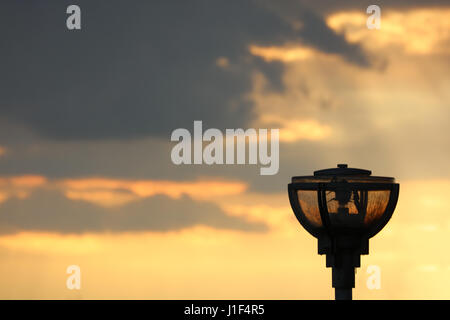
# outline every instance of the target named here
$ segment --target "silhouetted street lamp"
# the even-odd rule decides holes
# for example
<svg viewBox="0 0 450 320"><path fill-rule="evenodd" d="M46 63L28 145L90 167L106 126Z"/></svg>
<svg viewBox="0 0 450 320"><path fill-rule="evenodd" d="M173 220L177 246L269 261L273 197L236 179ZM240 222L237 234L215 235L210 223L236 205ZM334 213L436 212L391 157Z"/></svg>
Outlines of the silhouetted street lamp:
<svg viewBox="0 0 450 320"><path fill-rule="evenodd" d="M297 219L306 230L318 239L318 254L326 254L326 266L332 268L332 285L335 289L335 300L352 300L352 290L355 286L355 268L360 266L360 255L369 253L369 239L379 232L387 223L392 215L397 203L399 192L399 187L394 178L371 176L371 171L362 169L348 168L346 164L339 164L337 168L327 169L315 171L313 176L300 176L294 177L288 187L290 203Z"/></svg>

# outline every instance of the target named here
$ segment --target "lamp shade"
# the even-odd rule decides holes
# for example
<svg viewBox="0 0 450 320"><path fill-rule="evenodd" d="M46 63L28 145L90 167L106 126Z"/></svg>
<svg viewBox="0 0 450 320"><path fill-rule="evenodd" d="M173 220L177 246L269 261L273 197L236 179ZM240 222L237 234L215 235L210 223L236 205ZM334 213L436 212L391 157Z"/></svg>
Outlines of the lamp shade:
<svg viewBox="0 0 450 320"><path fill-rule="evenodd" d="M304 228L315 237L326 235L353 234L370 238L380 231L390 219L397 203L399 187L394 178L372 176L369 170L350 168L345 165L340 165L336 168L315 171L313 176L301 176L293 177L288 187L290 203L297 218Z"/></svg>

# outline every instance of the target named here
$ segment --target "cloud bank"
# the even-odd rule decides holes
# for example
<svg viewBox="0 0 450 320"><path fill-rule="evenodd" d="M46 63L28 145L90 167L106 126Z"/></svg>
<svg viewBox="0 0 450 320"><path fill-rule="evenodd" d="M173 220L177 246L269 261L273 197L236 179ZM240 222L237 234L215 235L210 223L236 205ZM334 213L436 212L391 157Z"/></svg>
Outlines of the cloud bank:
<svg viewBox="0 0 450 320"><path fill-rule="evenodd" d="M0 84L3 89L0 98L0 120L29 127L44 137L55 139L124 139L153 136L166 137L175 128L190 126L194 120L201 120L208 126L222 129L244 127L253 117L253 105L243 97L250 90L252 73L257 70L266 74L274 89L280 89L284 86L280 80L284 66L276 62L268 63L250 54L249 45L279 45L289 42L302 42L319 50L339 55L349 62L362 67L371 67L370 59L358 44L346 42L345 38L328 27L322 16L293 1L286 1L268 6L258 1L159 1L130 3L125 1L78 1L82 14L82 30L68 31L65 25L67 1L48 1L30 2L2 1L0 9L1 50L0 67ZM295 26L298 21L301 25L300 29Z"/></svg>
<svg viewBox="0 0 450 320"><path fill-rule="evenodd" d="M38 190L25 199L11 198L0 204L0 234L9 234L24 231L51 232L63 234L77 234L97 232L139 232L152 231L161 232L178 230L199 225L207 226L218 229L227 229L231 230L261 232L267 230L267 226L259 222L249 222L241 218L227 215L215 205L195 202L186 196L176 200L160 195L140 200L115 208L106 208L94 205L87 202L69 200L59 192L46 190Z"/></svg>

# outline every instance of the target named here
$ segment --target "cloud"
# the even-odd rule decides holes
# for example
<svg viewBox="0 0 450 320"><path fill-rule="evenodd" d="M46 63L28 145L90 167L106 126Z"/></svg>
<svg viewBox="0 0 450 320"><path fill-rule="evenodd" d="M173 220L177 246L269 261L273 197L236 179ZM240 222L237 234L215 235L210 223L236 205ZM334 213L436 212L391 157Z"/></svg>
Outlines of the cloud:
<svg viewBox="0 0 450 320"><path fill-rule="evenodd" d="M346 41L344 34L339 34L329 27L321 15L316 12L309 9L302 3L298 1L284 1L275 3L267 0L265 3L267 7L276 12L296 30L303 44L307 46L311 46L316 49L326 53L339 55L349 62L358 66L366 68L373 66L372 59L358 43L350 43Z"/></svg>
<svg viewBox="0 0 450 320"><path fill-rule="evenodd" d="M281 88L282 65L275 63L267 63L249 53L249 45L281 45L287 42L303 42L316 49L340 55L350 62L363 67L371 66L369 58L358 44L346 42L344 37L329 29L321 16L302 6L295 7L295 11L286 10L287 5L263 7L258 1L197 1L141 2L131 5L123 1L78 1L82 14L82 30L67 31L65 24L67 1L52 2L48 1L30 2L3 1L1 5L2 55L0 60L2 95L0 99L0 118L9 122L27 126L42 135L54 139L122 139L150 136L167 137L174 128L189 127L194 120L201 120L210 127L221 128L245 127L253 117L253 107L244 97L251 87L251 75L256 70L264 72L275 90ZM300 20L302 26L299 30L294 22Z"/></svg>
<svg viewBox="0 0 450 320"><path fill-rule="evenodd" d="M16 176L0 177L0 203L6 200L11 197L21 198L21 199L25 198L35 189L43 186L47 183L47 179L45 177L37 175L22 175L20 176Z"/></svg>
<svg viewBox="0 0 450 320"><path fill-rule="evenodd" d="M448 175L444 169L450 152L448 140L448 73L442 72L449 66L447 57L416 55L405 55L402 49L389 54L390 64L384 72L355 67L335 55L318 55L307 61L293 61L282 71L284 92L274 92L265 85L251 97L250 102L257 115L276 115L288 120L285 124L294 137L303 137L305 130L296 131L299 121L313 121L322 129L331 128L331 134L320 140L298 140L292 143L282 143L280 147L280 173L269 180L259 176L257 166L174 166L170 160L171 143L162 139L137 139L122 141L50 141L36 137L18 134L9 126L0 125L0 144L6 146L10 152L7 157L0 158L0 174L38 173L53 178L104 176L121 179L193 180L201 176L235 177L250 184L251 189L270 191L285 190L285 185L292 175L311 172L315 169L334 166L341 162L376 170L381 174L391 174L398 177L419 178L434 178ZM288 22L284 29L289 37L271 41L274 37L249 37L242 44L246 51L251 43L260 48L283 47L284 41L297 36ZM241 60L233 58L223 50L212 60L213 69L239 76ZM259 68L266 67L272 81L279 65L273 62L267 63L261 58L253 57ZM106 133L110 130L107 123L100 123L97 129ZM130 193L122 192L115 198L126 202ZM170 129L163 116L157 118L162 127ZM79 112L83 113L90 108L81 104ZM261 9L260 13L266 12L271 18L270 9ZM110 196L106 194L95 194L100 198ZM4 91L5 96L9 96L12 89ZM192 122L185 126L192 131ZM250 23L245 32L254 27ZM123 137L119 129L115 134ZM91 138L99 135L87 133ZM72 193L73 199L81 195ZM196 81L191 74L190 82ZM41 85L37 78L34 84ZM217 113L216 119L221 118L221 114ZM205 123L205 128L213 126ZM216 113L214 108L208 111ZM222 30L225 35L229 30Z"/></svg>
<svg viewBox="0 0 450 320"><path fill-rule="evenodd" d="M243 193L248 188L244 182L234 181L207 180L189 181L146 180L133 180L102 178L80 178L78 179L66 179L59 183L61 188L65 190L65 194L68 198L73 199L83 200L102 205L111 206L120 205L140 198L144 198L159 195L164 195L173 199L179 199L183 196L186 195L195 200L208 200L214 198Z"/></svg>
<svg viewBox="0 0 450 320"><path fill-rule="evenodd" d="M331 0L323 0L319 1L301 1L307 4L309 7L323 14L328 14L334 12L353 10L360 10L361 12L365 12L366 8L370 5L375 3L372 1L348 0L337 1ZM424 7L448 7L450 3L446 0L430 0L426 1L418 0L398 0L394 1L386 0L378 0L376 3L382 10L419 8Z"/></svg>
<svg viewBox="0 0 450 320"><path fill-rule="evenodd" d="M260 222L249 222L241 218L229 216L217 207L210 204L198 203L185 196L176 201L165 196L157 196L136 201L120 207L108 209L81 201L72 201L56 191L38 190L25 199L11 198L0 204L0 233L7 234L25 231L52 232L64 234L77 234L93 232L129 232L152 231L165 231L178 230L199 225L207 226L219 229L228 229L244 231L265 231L267 226Z"/></svg>
<svg viewBox="0 0 450 320"><path fill-rule="evenodd" d="M22 176L0 177L0 187L10 186L11 187L21 187L30 188L37 187L41 186L45 184L47 180L45 177L36 175L24 175Z"/></svg>
<svg viewBox="0 0 450 320"><path fill-rule="evenodd" d="M203 199L211 197L242 193L247 187L245 183L234 181L202 180L194 181L186 181L144 180L124 180L104 178L81 178L79 179L69 179L62 181L62 185L70 190L92 191L93 190L117 190L119 189L128 190L142 197L147 197L159 194L163 194L173 198L179 198L183 195L188 195L195 199ZM208 190L208 194L205 194L205 190Z"/></svg>
<svg viewBox="0 0 450 320"><path fill-rule="evenodd" d="M4 156L6 154L7 150L5 147L0 146L0 157Z"/></svg>
<svg viewBox="0 0 450 320"><path fill-rule="evenodd" d="M268 47L250 46L250 52L256 56L260 56L264 60L268 62L277 61L281 61L285 63L301 60L305 60L310 58L314 55L320 53L317 51L315 51L309 48L300 46L296 47L290 47L286 48L278 47Z"/></svg>
<svg viewBox="0 0 450 320"><path fill-rule="evenodd" d="M365 47L369 48L374 51L381 51L385 52L390 48L401 48L408 54L421 55L444 54L450 54L450 7L446 8L417 8L401 11L389 11L383 12L382 20L382 24L380 32L373 32L366 27L366 23L367 16L364 12L358 11L339 12L334 14L330 14L327 18L327 23L335 32L345 33L348 41L356 43L364 43Z"/></svg>

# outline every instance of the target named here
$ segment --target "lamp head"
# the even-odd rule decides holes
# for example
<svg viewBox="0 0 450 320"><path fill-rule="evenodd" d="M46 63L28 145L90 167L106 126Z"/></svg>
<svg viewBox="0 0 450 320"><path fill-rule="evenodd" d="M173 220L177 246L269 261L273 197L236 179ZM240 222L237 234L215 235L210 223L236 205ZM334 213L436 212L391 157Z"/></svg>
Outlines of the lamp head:
<svg viewBox="0 0 450 320"><path fill-rule="evenodd" d="M318 254L326 254L326 266L332 268L332 285L336 290L336 299L351 299L351 289L355 287L355 268L360 267L360 255L369 253L369 239L379 232L387 223L393 214L399 196L399 187L394 178L386 177L372 176L369 170L350 168L343 163L334 168L315 171L313 176L301 176L293 177L288 189L290 203L295 215L302 226L310 233L318 239Z"/></svg>
<svg viewBox="0 0 450 320"><path fill-rule="evenodd" d="M339 164L336 168L326 169L315 171L313 176L296 176L288 186L289 197L291 206L298 220L305 229L314 236L347 234L358 235L367 239L375 235L384 227L391 217L397 202L399 191L399 187L394 178L386 177L372 176L369 170L350 168L345 164Z"/></svg>

